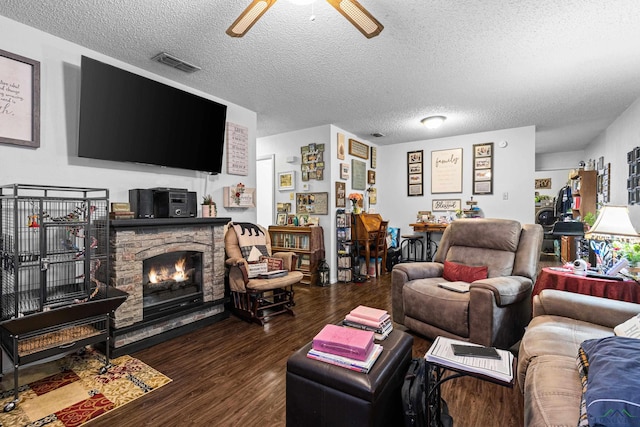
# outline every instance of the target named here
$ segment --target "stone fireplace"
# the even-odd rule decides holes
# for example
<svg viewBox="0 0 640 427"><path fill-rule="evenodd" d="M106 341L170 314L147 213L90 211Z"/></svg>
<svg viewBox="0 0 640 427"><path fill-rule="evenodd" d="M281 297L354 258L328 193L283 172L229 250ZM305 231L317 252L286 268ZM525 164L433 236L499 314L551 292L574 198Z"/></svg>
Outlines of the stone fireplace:
<svg viewBox="0 0 640 427"><path fill-rule="evenodd" d="M159 218L155 219L136 219L111 221L110 230L111 257L110 276L112 285L129 294L127 300L116 310L112 330L111 348L115 356L138 350L228 317L225 307L224 262L225 258L224 241L224 226L231 218Z"/></svg>

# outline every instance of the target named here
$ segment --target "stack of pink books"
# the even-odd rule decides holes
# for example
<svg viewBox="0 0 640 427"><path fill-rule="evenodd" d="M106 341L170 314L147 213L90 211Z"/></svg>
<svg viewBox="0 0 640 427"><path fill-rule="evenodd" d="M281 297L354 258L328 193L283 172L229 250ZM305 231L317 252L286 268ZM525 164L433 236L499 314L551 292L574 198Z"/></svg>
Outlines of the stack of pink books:
<svg viewBox="0 0 640 427"><path fill-rule="evenodd" d="M374 343L374 332L344 327L338 325L328 324L315 336L312 342L312 347L308 352L307 357L360 372L368 373L371 368L382 351L382 346Z"/></svg>
<svg viewBox="0 0 640 427"><path fill-rule="evenodd" d="M389 335L393 328L393 327L390 315L386 310L360 305L347 314L342 325L363 330L373 332L376 340L383 340Z"/></svg>

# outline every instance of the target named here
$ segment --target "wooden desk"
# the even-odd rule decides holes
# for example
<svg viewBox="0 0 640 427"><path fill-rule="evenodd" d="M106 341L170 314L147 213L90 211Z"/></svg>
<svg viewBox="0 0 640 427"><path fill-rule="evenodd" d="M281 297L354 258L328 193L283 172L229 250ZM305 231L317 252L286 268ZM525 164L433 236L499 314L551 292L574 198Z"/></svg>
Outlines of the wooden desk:
<svg viewBox="0 0 640 427"><path fill-rule="evenodd" d="M374 214L363 213L352 215L353 220L352 241L357 242L360 247L365 249L365 260L367 275L369 271L370 257L370 251L371 245L375 243L382 218L380 214ZM355 249L355 255L359 257L359 250Z"/></svg>
<svg viewBox="0 0 640 427"><path fill-rule="evenodd" d="M419 223L414 223L410 224L410 225L416 233L426 233L426 260L431 261L436 252L432 253L432 233L443 233L446 228L449 224L436 223L424 222Z"/></svg>
<svg viewBox="0 0 640 427"><path fill-rule="evenodd" d="M553 270L550 267L542 269L533 288L532 297L544 289L554 289L583 294L637 303L640 303L640 285L633 281L619 281L588 277L578 275L568 272Z"/></svg>

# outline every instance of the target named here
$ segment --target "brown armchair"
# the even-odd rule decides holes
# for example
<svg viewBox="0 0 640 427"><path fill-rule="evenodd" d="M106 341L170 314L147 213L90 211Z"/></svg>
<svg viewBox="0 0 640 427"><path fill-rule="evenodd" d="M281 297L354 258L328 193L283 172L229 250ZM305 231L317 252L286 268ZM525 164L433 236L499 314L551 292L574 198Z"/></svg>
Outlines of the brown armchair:
<svg viewBox="0 0 640 427"><path fill-rule="evenodd" d="M451 223L444 232L438 249L432 262L403 263L395 265L392 272L392 315L394 321L431 339L440 335L484 345L508 348L520 340L531 317L531 292L537 274L539 257L544 232L540 225L528 224L522 225L514 220L480 218L476 219L460 219ZM451 269L445 273L445 260L448 266L456 266L463 270L469 266L486 267L484 279L470 280L469 292L461 293L442 288L439 284L447 281L442 274L452 279Z"/></svg>
<svg viewBox="0 0 640 427"><path fill-rule="evenodd" d="M303 274L295 269L295 254L291 252L284 252L272 253L270 235L264 227L248 223L231 223L226 225L225 236L225 243L227 274L231 299L232 312L242 318L263 325L268 317L283 313L295 314L291 308L295 305L293 286L301 281ZM263 256L278 258L283 260L283 269L289 272L284 276L267 279L249 278L248 255L251 249L260 251ZM241 230L238 237L237 230Z"/></svg>

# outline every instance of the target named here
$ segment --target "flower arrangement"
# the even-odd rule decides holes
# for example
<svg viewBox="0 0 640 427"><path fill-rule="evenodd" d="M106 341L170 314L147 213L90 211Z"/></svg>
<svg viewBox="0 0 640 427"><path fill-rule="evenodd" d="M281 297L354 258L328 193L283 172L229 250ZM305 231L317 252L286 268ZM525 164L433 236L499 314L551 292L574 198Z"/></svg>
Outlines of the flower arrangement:
<svg viewBox="0 0 640 427"><path fill-rule="evenodd" d="M235 190L232 195L235 204L240 204L241 195L245 192L245 185L242 183L238 183L235 188Z"/></svg>
<svg viewBox="0 0 640 427"><path fill-rule="evenodd" d="M363 198L362 194L358 193L349 193L348 198L351 202L352 204L353 212L357 214L360 210L358 204Z"/></svg>
<svg viewBox="0 0 640 427"><path fill-rule="evenodd" d="M350 193L348 196L348 198L351 202L355 204L362 200L363 198L362 194L358 193Z"/></svg>

